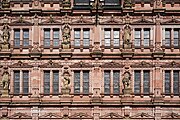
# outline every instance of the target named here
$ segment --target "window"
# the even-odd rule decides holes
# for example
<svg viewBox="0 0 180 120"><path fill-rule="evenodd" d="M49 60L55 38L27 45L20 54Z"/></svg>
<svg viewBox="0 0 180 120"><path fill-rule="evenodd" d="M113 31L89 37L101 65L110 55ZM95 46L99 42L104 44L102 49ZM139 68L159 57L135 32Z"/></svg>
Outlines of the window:
<svg viewBox="0 0 180 120"><path fill-rule="evenodd" d="M150 29L146 28L142 29L144 30L140 29L135 29L135 34L134 43L135 47L141 47L141 45L145 47L149 47L150 45ZM140 32L143 32L143 39L142 37L142 33ZM141 41L142 38L143 41Z"/></svg>
<svg viewBox="0 0 180 120"><path fill-rule="evenodd" d="M163 43L163 44L165 47L169 47L174 46L174 48L179 48L179 46L180 36L179 38L180 29L176 29L166 28L165 31L165 38L163 39L165 39Z"/></svg>
<svg viewBox="0 0 180 120"><path fill-rule="evenodd" d="M120 5L120 0L104 0L105 5Z"/></svg>
<svg viewBox="0 0 180 120"><path fill-rule="evenodd" d="M20 47L20 30L14 30L14 46L16 47Z"/></svg>
<svg viewBox="0 0 180 120"><path fill-rule="evenodd" d="M90 0L74 0L74 4L77 5L89 5L90 4Z"/></svg>
<svg viewBox="0 0 180 120"><path fill-rule="evenodd" d="M84 70L82 71L74 71L74 93L76 93L80 94L81 92L81 88L80 90L81 86L82 86L82 88L83 94L89 94L89 71ZM82 73L82 79L81 79L80 75L81 76ZM82 82L83 85L82 85L81 84L81 80Z"/></svg>
<svg viewBox="0 0 180 120"><path fill-rule="evenodd" d="M50 94L51 93L55 94L59 93L59 71L52 71L53 72L51 73L52 72L50 71L44 71L44 93L46 94ZM52 81L52 87L50 85ZM52 77L51 76L51 75L52 73ZM51 81L51 78L52 78L52 79ZM50 89L52 88L52 90Z"/></svg>
<svg viewBox="0 0 180 120"><path fill-rule="evenodd" d="M171 43L171 33L170 29L166 29L165 32L165 45L166 47L170 47Z"/></svg>
<svg viewBox="0 0 180 120"><path fill-rule="evenodd" d="M46 29L48 30L44 30L44 46L46 47L50 47L50 29Z"/></svg>
<svg viewBox="0 0 180 120"><path fill-rule="evenodd" d="M180 38L179 35L180 31L177 29L175 29L174 32L174 47L179 47L179 42Z"/></svg>
<svg viewBox="0 0 180 120"><path fill-rule="evenodd" d="M104 94L109 94L113 93L114 94L119 94L120 92L120 88L119 84L120 80L119 82L120 78L120 71L115 71L117 70L111 71L113 72L106 70L108 71L104 71ZM113 86L113 91L111 92L111 80L113 82L112 88ZM113 76L112 80L111 79L111 74Z"/></svg>
<svg viewBox="0 0 180 120"><path fill-rule="evenodd" d="M169 70L165 70L165 75L164 80L165 78L164 84L164 88L165 94L171 94L171 93L175 94L179 94L180 92L180 85L179 87L180 78L179 80L180 75L179 77L180 71L178 70L171 71ZM173 90L172 88L173 91L171 91L171 87L173 87ZM171 82L173 85L174 86L171 86ZM173 77L170 76L173 75Z"/></svg>
<svg viewBox="0 0 180 120"><path fill-rule="evenodd" d="M59 29L44 29L44 46L46 47L50 47L52 45L54 47L58 47L59 45L59 40L60 36L59 35ZM53 40L52 43L51 45L51 40Z"/></svg>
<svg viewBox="0 0 180 120"><path fill-rule="evenodd" d="M113 29L112 32L113 32L111 37L111 29L105 29L104 32L104 43L105 47L110 47L111 45L111 38L113 41L113 46L115 47L119 47L119 45L120 33L119 29Z"/></svg>
<svg viewBox="0 0 180 120"><path fill-rule="evenodd" d="M74 46L76 47L80 47L81 43L81 39L83 39L83 46L84 48L89 47L90 43L90 30L88 29L83 29L83 33L82 37L84 38L81 38L81 29L75 29L74 32Z"/></svg>
<svg viewBox="0 0 180 120"><path fill-rule="evenodd" d="M29 30L23 30L23 46L29 46Z"/></svg>
<svg viewBox="0 0 180 120"><path fill-rule="evenodd" d="M28 94L29 92L29 71L14 71L14 93L17 94L23 93L24 94ZM22 91L20 91L20 85L22 82ZM22 81L21 78L20 73L22 72Z"/></svg>
<svg viewBox="0 0 180 120"><path fill-rule="evenodd" d="M134 73L134 94L141 94L141 93L145 94L149 94L150 92L150 71L148 70L142 70L144 71L139 70L135 70ZM141 85L143 87L141 90ZM143 74L143 76L140 75ZM141 91L142 90L144 91Z"/></svg>

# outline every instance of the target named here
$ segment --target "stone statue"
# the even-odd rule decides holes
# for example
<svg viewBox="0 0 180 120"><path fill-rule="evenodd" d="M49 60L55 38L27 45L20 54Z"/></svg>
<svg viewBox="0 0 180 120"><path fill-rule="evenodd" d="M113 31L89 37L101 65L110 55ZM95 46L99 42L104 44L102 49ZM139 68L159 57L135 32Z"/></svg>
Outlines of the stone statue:
<svg viewBox="0 0 180 120"><path fill-rule="evenodd" d="M5 71L2 76L3 76L2 79L2 85L4 90L7 90L9 86L9 73L6 71Z"/></svg>
<svg viewBox="0 0 180 120"><path fill-rule="evenodd" d="M67 73L64 73L63 86L64 89L69 89L70 82L69 73L65 72Z"/></svg>
<svg viewBox="0 0 180 120"><path fill-rule="evenodd" d="M9 28L7 24L4 24L4 26L2 32L3 32L1 36L1 44L0 42L1 46L1 49L5 50L9 49L9 39L10 37Z"/></svg>
<svg viewBox="0 0 180 120"><path fill-rule="evenodd" d="M62 45L63 49L69 49L70 47L70 27L68 25L65 25L64 29L63 27L63 33L62 37L63 35L63 40Z"/></svg>
<svg viewBox="0 0 180 120"><path fill-rule="evenodd" d="M131 48L131 29L129 25L126 25L124 29L123 40L124 38L124 48L127 49Z"/></svg>
<svg viewBox="0 0 180 120"><path fill-rule="evenodd" d="M124 75L124 77L122 81L123 83L124 89L130 88L130 73L129 72L125 72Z"/></svg>

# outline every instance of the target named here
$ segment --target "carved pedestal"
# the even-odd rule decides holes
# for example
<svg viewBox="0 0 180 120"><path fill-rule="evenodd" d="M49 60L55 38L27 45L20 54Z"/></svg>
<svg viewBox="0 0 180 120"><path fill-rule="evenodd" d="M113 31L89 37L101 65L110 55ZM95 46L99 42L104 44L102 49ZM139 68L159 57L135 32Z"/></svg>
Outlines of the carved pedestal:
<svg viewBox="0 0 180 120"><path fill-rule="evenodd" d="M70 88L62 88L61 90L63 95L69 95L70 93Z"/></svg>
<svg viewBox="0 0 180 120"><path fill-rule="evenodd" d="M9 90L8 89L4 89L3 88L1 97L9 97Z"/></svg>
<svg viewBox="0 0 180 120"><path fill-rule="evenodd" d="M133 100L133 98L131 94L132 93L132 89L131 88L127 88L123 90L124 95L123 95L121 100L122 104L132 104Z"/></svg>
<svg viewBox="0 0 180 120"><path fill-rule="evenodd" d="M69 2L63 1L63 8L66 9L70 8L71 7L71 3Z"/></svg>
<svg viewBox="0 0 180 120"><path fill-rule="evenodd" d="M68 50L69 48L70 50L70 44L62 44L62 49Z"/></svg>
<svg viewBox="0 0 180 120"><path fill-rule="evenodd" d="M1 51L8 51L9 49L9 44L1 44Z"/></svg>

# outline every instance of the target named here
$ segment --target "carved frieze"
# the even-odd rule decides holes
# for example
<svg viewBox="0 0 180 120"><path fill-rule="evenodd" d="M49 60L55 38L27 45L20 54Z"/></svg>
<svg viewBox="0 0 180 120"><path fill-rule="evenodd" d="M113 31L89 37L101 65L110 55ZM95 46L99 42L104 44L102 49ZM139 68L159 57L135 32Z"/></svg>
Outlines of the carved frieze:
<svg viewBox="0 0 180 120"><path fill-rule="evenodd" d="M13 64L8 67L13 68L32 68L34 66L27 64L29 63L25 63L21 61L17 61L19 62Z"/></svg>
<svg viewBox="0 0 180 120"><path fill-rule="evenodd" d="M84 119L82 118L87 119L93 119L93 116L89 115L86 113L79 112L81 113L76 113L70 116L69 118L72 119Z"/></svg>
<svg viewBox="0 0 180 120"><path fill-rule="evenodd" d="M63 66L58 63L56 63L51 60L50 61L41 65L40 64L40 68L62 68Z"/></svg>
<svg viewBox="0 0 180 120"><path fill-rule="evenodd" d="M168 113L161 117L164 119L180 119L180 115L178 113L170 112L172 113Z"/></svg>
<svg viewBox="0 0 180 120"><path fill-rule="evenodd" d="M13 26L19 26L17 25L26 26L32 26L33 25L32 21L30 17L25 17L22 15L21 15L18 17L11 18L11 22L10 25Z"/></svg>
<svg viewBox="0 0 180 120"><path fill-rule="evenodd" d="M108 113L104 115L100 116L100 119L123 119L123 116L122 116L117 113L116 113L110 112L112 113Z"/></svg>
<svg viewBox="0 0 180 120"><path fill-rule="evenodd" d="M141 112L143 113L138 113L130 117L132 119L139 119L137 118L142 119L153 119L154 117L154 116L147 113Z"/></svg>
<svg viewBox="0 0 180 120"><path fill-rule="evenodd" d="M163 69L164 68L180 68L180 63L178 63L174 61L171 62L165 63L164 63L161 65Z"/></svg>
<svg viewBox="0 0 180 120"><path fill-rule="evenodd" d="M154 67L153 63L144 61L136 63L134 63L130 66L133 68L150 68Z"/></svg>
<svg viewBox="0 0 180 120"><path fill-rule="evenodd" d="M123 68L124 66L124 65L113 61L112 62L104 63L100 66L103 68Z"/></svg>
<svg viewBox="0 0 180 120"><path fill-rule="evenodd" d="M61 119L62 117L56 113L55 113L49 112L51 113L46 113L39 117L41 119Z"/></svg>
<svg viewBox="0 0 180 120"><path fill-rule="evenodd" d="M83 62L84 61L80 61L80 62L72 64L71 66L70 64L70 68L92 68L94 66L92 64Z"/></svg>
<svg viewBox="0 0 180 120"><path fill-rule="evenodd" d="M122 21L123 18L118 16L114 16L112 13L112 15L107 17L101 16L99 16L99 24L106 25L104 24L108 25L106 24L113 24L111 25L116 24L123 24L123 19Z"/></svg>
<svg viewBox="0 0 180 120"><path fill-rule="evenodd" d="M51 24L56 25L62 25L62 21L61 18L57 17L58 16L49 15L49 17L47 17L41 18L41 22L38 24L43 25L48 25L50 24L53 25Z"/></svg>
<svg viewBox="0 0 180 120"><path fill-rule="evenodd" d="M13 119L21 119L19 118L24 119L32 119L32 117L26 113L17 112L19 113L14 113L14 114L8 117L8 118Z"/></svg>
<svg viewBox="0 0 180 120"><path fill-rule="evenodd" d="M93 25L95 24L95 17L84 16L82 15L78 17L72 17L72 19L71 24L75 25L79 25L80 23L80 25L84 24Z"/></svg>

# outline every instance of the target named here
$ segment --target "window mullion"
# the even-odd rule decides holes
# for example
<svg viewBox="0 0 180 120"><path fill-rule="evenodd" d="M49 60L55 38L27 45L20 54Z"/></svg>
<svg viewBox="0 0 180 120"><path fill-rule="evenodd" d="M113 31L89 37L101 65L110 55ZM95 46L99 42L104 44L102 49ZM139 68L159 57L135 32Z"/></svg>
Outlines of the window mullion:
<svg viewBox="0 0 180 120"><path fill-rule="evenodd" d="M145 71L141 70L140 74L141 72L140 83L140 93L143 94L144 93L143 88L143 82L144 78L143 73Z"/></svg>
<svg viewBox="0 0 180 120"><path fill-rule="evenodd" d="M171 74L170 83L170 93L173 93L173 70L171 70Z"/></svg>
<svg viewBox="0 0 180 120"><path fill-rule="evenodd" d="M113 72L115 71L111 70L110 77L110 94L113 94L114 93L113 88Z"/></svg>
<svg viewBox="0 0 180 120"><path fill-rule="evenodd" d="M23 93L23 73L21 69L20 72L20 94Z"/></svg>
<svg viewBox="0 0 180 120"><path fill-rule="evenodd" d="M50 83L50 94L54 93L53 92L53 72L54 71L50 70L50 81L49 79Z"/></svg>
<svg viewBox="0 0 180 120"><path fill-rule="evenodd" d="M80 74L80 93L84 93L83 88L83 71L81 69Z"/></svg>

